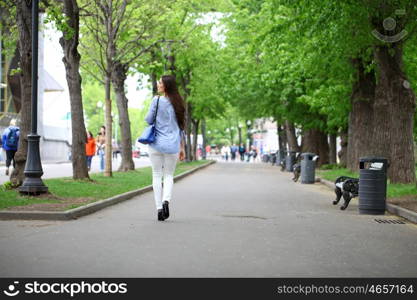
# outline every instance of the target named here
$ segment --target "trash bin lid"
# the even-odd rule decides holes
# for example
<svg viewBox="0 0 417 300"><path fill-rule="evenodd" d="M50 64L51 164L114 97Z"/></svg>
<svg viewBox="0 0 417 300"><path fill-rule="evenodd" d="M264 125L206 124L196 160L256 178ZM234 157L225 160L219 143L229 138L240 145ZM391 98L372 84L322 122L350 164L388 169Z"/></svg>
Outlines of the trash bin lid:
<svg viewBox="0 0 417 300"><path fill-rule="evenodd" d="M368 157L362 157L358 160L361 162L364 162L379 163L377 162L386 164L388 163L388 159L383 157L374 157L370 156Z"/></svg>
<svg viewBox="0 0 417 300"><path fill-rule="evenodd" d="M379 170L383 170L386 172L389 167L388 159L383 157L374 157L368 156L370 157L361 157L359 160L359 165L360 169Z"/></svg>
<svg viewBox="0 0 417 300"><path fill-rule="evenodd" d="M306 153L302 153L301 156L315 156L316 154L315 153L305 152Z"/></svg>

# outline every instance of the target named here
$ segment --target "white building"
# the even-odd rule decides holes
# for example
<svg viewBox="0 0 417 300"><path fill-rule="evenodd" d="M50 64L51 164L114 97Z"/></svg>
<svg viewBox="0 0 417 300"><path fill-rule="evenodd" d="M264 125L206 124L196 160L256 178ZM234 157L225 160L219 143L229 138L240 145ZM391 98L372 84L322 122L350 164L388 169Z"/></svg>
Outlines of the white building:
<svg viewBox="0 0 417 300"><path fill-rule="evenodd" d="M278 139L276 122L274 122L270 119L264 118L266 119L257 119L253 125L254 132L252 138L253 136L253 145L262 153L266 153L272 151L274 152L278 150L279 146L278 145Z"/></svg>
<svg viewBox="0 0 417 300"><path fill-rule="evenodd" d="M41 137L40 144L41 159L44 161L66 161L69 157L71 146L71 134L70 103L68 89L65 76L65 69L62 59L63 55L61 47L59 43L59 35L55 30L41 26L41 30L39 34L39 43L38 72L39 76L38 85L38 133ZM9 82L8 73L9 69L13 68L12 59L0 53L0 88L0 131L3 132L4 128L8 126L10 119L15 118L20 119L16 111L15 101L20 102L16 97L16 92L12 92L12 86ZM1 39L0 41L0 48L2 48Z"/></svg>

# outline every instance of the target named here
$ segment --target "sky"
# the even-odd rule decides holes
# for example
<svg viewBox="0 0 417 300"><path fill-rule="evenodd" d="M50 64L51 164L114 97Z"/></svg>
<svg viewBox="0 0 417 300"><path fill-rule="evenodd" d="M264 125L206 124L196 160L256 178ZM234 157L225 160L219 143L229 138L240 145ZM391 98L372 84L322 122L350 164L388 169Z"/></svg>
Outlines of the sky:
<svg viewBox="0 0 417 300"><path fill-rule="evenodd" d="M65 68L62 61L63 53L59 40L61 34L50 26L47 26L44 31L45 54L44 55L44 67L47 72L52 75L57 82L67 91L67 87ZM147 97L151 94L151 90L144 88L138 88L138 82L139 74L132 76L128 76L127 80L126 80L128 104L129 108L141 108L142 104Z"/></svg>

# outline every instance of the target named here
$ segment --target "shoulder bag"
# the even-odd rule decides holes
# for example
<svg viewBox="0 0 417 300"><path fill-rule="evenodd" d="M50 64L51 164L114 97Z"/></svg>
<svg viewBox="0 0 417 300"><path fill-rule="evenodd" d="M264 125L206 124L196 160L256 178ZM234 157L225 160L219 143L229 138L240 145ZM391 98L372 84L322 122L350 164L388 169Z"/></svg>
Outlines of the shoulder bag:
<svg viewBox="0 0 417 300"><path fill-rule="evenodd" d="M156 110L153 123L145 129L141 136L138 138L138 142L142 143L143 144L150 144L154 142L155 142L156 136L156 119L158 110L159 102L159 95L158 97Z"/></svg>

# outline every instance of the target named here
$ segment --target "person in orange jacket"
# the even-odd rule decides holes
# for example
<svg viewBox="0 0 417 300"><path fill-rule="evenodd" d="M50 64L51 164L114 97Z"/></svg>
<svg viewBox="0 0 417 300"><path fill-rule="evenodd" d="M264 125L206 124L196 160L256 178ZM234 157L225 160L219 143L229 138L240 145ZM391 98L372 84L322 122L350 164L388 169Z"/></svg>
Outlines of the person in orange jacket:
<svg viewBox="0 0 417 300"><path fill-rule="evenodd" d="M96 152L96 143L95 139L90 131L87 131L87 135L86 152L86 156L88 171L90 171L91 167L92 159Z"/></svg>

